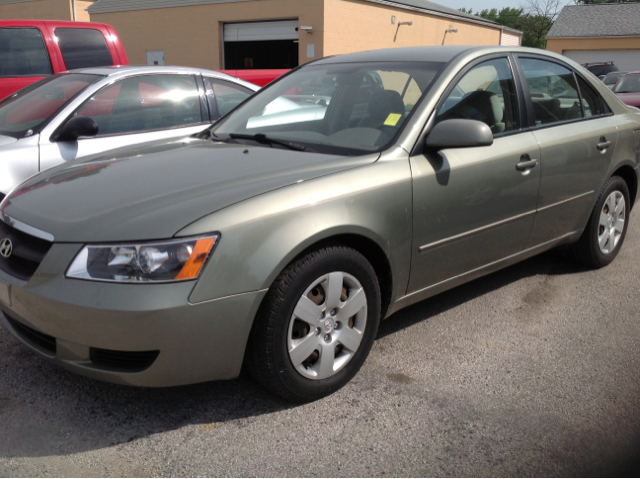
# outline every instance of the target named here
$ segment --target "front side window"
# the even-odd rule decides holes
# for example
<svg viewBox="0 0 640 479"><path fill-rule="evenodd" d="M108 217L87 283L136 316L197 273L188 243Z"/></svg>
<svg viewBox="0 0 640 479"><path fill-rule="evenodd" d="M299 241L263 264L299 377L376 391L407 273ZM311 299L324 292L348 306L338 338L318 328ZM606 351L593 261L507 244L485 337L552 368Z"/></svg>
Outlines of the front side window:
<svg viewBox="0 0 640 479"><path fill-rule="evenodd" d="M310 65L281 79L276 83L259 92L211 129L217 137L226 141L251 141L246 138L239 139L238 135L246 137L254 135L302 145L305 151L313 151L342 154L361 154L384 149L404 126L413 110L441 70L444 64L432 62L396 62Z"/></svg>
<svg viewBox="0 0 640 479"><path fill-rule="evenodd" d="M209 103L212 112L212 116L215 121L225 115L235 108L247 98L253 94L254 92L247 88L231 82L215 78L205 77L207 90L211 92Z"/></svg>
<svg viewBox="0 0 640 479"><path fill-rule="evenodd" d="M41 32L36 28L0 28L0 77L31 76L42 76L52 74L52 68Z"/></svg>
<svg viewBox="0 0 640 479"><path fill-rule="evenodd" d="M91 117L98 123L98 136L131 133L152 130L175 128L198 124L204 122L200 101L200 97L195 77L188 75L147 75L123 79L101 90L80 107L76 115Z"/></svg>
<svg viewBox="0 0 640 479"><path fill-rule="evenodd" d="M95 29L73 28L56 28L55 35L67 70L105 66L113 66L113 60L104 37L100 31Z"/></svg>
<svg viewBox="0 0 640 479"><path fill-rule="evenodd" d="M48 77L23 89L0 102L0 134L18 137L22 137L30 130L34 131L48 120L78 94L103 77L98 75L78 74L62 74Z"/></svg>
<svg viewBox="0 0 640 479"><path fill-rule="evenodd" d="M542 60L527 58L522 58L520 61L528 87L533 109L536 126L543 126L570 121L583 118L583 114L575 78L572 71L556 63Z"/></svg>
<svg viewBox="0 0 640 479"><path fill-rule="evenodd" d="M519 129L518 103L514 80L509 63L506 58L500 58L482 63L472 68L455 86L439 110L437 117L437 122L449 119L472 119L486 123L491 129L494 135Z"/></svg>

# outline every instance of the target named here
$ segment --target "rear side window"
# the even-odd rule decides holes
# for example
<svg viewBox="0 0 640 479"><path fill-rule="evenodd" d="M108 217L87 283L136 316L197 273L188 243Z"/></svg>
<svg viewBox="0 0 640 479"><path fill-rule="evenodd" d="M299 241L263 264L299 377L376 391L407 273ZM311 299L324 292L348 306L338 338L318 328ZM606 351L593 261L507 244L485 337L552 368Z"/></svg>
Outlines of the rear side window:
<svg viewBox="0 0 640 479"><path fill-rule="evenodd" d="M55 32L60 50L62 54L67 70L82 68L105 66L113 66L113 60L104 37L100 30L90 29L66 28L57 28Z"/></svg>
<svg viewBox="0 0 640 479"><path fill-rule="evenodd" d="M582 102L584 109L585 117L588 118L605 114L603 106L603 102L601 98L598 94L592 87L588 85L586 81L579 77L578 78L578 83L582 98Z"/></svg>
<svg viewBox="0 0 640 479"><path fill-rule="evenodd" d="M535 117L535 126L541 126L565 122L584 118L579 98L578 89L574 75L572 71L556 63L537 59L525 58L520 60L528 87Z"/></svg>
<svg viewBox="0 0 640 479"><path fill-rule="evenodd" d="M0 77L27 76L42 76L51 74L52 70L49 58L41 32L36 28L0 28Z"/></svg>
<svg viewBox="0 0 640 479"><path fill-rule="evenodd" d="M213 119L216 120L227 114L255 92L249 89L231 82L226 81L209 77L205 77L205 81L209 84L206 90L213 91L214 103L212 104L210 97L209 102L212 112Z"/></svg>

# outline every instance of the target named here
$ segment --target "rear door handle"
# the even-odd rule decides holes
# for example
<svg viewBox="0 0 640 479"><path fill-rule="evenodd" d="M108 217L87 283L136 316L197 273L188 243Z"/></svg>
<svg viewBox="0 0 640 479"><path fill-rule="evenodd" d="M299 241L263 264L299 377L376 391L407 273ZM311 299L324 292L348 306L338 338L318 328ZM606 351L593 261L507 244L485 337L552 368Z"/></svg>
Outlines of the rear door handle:
<svg viewBox="0 0 640 479"><path fill-rule="evenodd" d="M612 141L607 141L605 137L600 138L600 142L597 146L598 150L603 151L607 149L612 145Z"/></svg>
<svg viewBox="0 0 640 479"><path fill-rule="evenodd" d="M516 169L519 171L525 171L529 169L533 168L538 165L538 160L536 159L529 159L529 155L526 155L522 157L520 162L516 164Z"/></svg>

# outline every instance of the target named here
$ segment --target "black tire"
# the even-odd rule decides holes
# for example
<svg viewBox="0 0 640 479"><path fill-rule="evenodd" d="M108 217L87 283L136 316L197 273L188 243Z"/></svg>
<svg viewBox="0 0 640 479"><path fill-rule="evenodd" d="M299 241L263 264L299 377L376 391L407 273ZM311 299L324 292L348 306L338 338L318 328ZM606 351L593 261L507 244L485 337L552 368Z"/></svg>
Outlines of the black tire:
<svg viewBox="0 0 640 479"><path fill-rule="evenodd" d="M578 241L570 247L575 259L586 266L593 269L601 268L609 264L615 259L621 248L628 228L630 205L629 192L627 184L621 177L613 176L604 185L596 202L588 223L583 233ZM599 235L601 231L600 218L601 213L609 196L615 192L619 192L623 196L625 203L624 211L625 216L623 229L617 244L611 251L604 253L600 248L598 242Z"/></svg>
<svg viewBox="0 0 640 479"><path fill-rule="evenodd" d="M288 266L276 279L265 297L254 322L245 354L245 367L258 382L279 396L295 402L304 402L318 399L331 394L341 388L355 376L369 354L376 336L381 312L381 298L378 280L372 267L365 257L353 249L343 246L332 246L323 248L306 255ZM293 365L289 355L288 344L289 327L292 320L294 309L305 292L318 278L336 271L347 273L358 280L366 296L366 323L359 346L347 363L331 376L325 379L310 379L302 375Z"/></svg>

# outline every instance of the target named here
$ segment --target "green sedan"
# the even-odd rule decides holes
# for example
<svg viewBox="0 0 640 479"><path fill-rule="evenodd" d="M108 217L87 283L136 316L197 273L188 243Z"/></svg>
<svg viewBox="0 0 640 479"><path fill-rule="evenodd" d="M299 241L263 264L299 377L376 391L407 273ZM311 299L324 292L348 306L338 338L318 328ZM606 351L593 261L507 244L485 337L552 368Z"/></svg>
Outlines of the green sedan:
<svg viewBox="0 0 640 479"><path fill-rule="evenodd" d="M335 392L357 374L373 345L380 320L409 305L552 248L568 243L579 261L595 269L611 263L622 246L638 188L638 153L640 149L640 111L622 104L598 78L565 57L535 49L491 47L425 47L364 52L322 59L302 66L254 95L203 133L187 138L158 141L74 161L32 177L7 196L0 206L0 304L3 325L29 347L63 367L90 377L127 385L160 387L234 378L244 365L263 386L292 401L309 401ZM332 88L308 94L317 82Z"/></svg>

